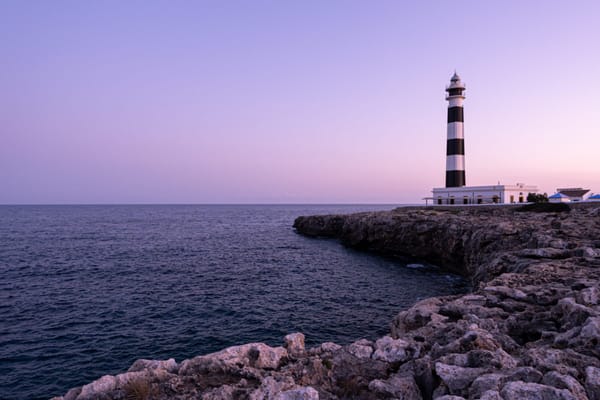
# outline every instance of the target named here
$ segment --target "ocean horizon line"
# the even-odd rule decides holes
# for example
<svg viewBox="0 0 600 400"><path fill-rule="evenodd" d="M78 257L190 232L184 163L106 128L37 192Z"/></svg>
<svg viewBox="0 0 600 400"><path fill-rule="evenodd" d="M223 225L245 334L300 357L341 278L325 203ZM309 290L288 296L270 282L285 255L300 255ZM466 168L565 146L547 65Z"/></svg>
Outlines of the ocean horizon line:
<svg viewBox="0 0 600 400"><path fill-rule="evenodd" d="M400 203L376 202L372 203L368 202L333 202L329 203L325 202L312 202L272 203L251 202L247 203L229 203L225 202L221 203L175 203L177 202L156 203L152 202L148 203L143 203L131 202L133 203L120 202L110 203L105 203L0 203L0 206L397 206L414 206L425 205L421 203Z"/></svg>

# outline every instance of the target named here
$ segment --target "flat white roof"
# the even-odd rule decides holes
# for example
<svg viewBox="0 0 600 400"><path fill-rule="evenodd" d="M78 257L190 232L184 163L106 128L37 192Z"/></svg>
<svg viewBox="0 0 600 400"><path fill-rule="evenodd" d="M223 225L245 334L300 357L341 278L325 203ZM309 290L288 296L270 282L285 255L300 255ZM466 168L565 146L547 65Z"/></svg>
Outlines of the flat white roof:
<svg viewBox="0 0 600 400"><path fill-rule="evenodd" d="M536 191L538 190L537 186L531 185L489 185L487 186L469 186L453 187L445 188L447 187L439 188L434 188L433 191L440 191L459 192L466 191L464 192L481 191L491 191L518 190L525 191L529 190Z"/></svg>

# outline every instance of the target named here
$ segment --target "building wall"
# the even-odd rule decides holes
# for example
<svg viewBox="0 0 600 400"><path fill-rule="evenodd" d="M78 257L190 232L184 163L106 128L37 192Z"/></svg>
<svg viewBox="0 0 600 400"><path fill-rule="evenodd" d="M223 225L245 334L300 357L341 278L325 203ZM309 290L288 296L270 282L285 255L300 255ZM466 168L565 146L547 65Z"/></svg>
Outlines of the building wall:
<svg viewBox="0 0 600 400"><path fill-rule="evenodd" d="M439 204L439 197L444 205L450 204L486 204L501 203L505 204L526 202L528 193L532 192L537 194L538 190L537 187L527 186L519 187L515 187L500 185L495 186L473 187L447 188L439 188L433 189L433 204ZM451 201L454 197L454 202ZM465 197L467 202L465 203Z"/></svg>

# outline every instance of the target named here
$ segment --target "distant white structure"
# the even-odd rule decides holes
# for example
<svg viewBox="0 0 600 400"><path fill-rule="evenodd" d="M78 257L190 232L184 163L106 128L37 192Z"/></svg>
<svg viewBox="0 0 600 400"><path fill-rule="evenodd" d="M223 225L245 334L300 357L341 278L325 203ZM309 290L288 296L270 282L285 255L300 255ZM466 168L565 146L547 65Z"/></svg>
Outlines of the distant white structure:
<svg viewBox="0 0 600 400"><path fill-rule="evenodd" d="M588 197L587 201L589 201L600 202L600 194L595 194Z"/></svg>
<svg viewBox="0 0 600 400"><path fill-rule="evenodd" d="M446 87L448 105L446 171L445 188L433 188L433 197L425 198L426 202L432 200L434 204L442 205L467 204L512 203L522 203L527 201L527 194L539 192L537 187L520 183L513 185L466 186L465 159L464 132L464 113L463 106L465 86L461 81L460 77L455 72L451 79L450 85Z"/></svg>
<svg viewBox="0 0 600 400"><path fill-rule="evenodd" d="M589 195L588 196L589 189L577 188L559 188L555 191L568 197L572 202L585 201Z"/></svg>
<svg viewBox="0 0 600 400"><path fill-rule="evenodd" d="M558 192L548 197L549 202L552 203L567 203L571 201L571 199L566 195L562 193Z"/></svg>

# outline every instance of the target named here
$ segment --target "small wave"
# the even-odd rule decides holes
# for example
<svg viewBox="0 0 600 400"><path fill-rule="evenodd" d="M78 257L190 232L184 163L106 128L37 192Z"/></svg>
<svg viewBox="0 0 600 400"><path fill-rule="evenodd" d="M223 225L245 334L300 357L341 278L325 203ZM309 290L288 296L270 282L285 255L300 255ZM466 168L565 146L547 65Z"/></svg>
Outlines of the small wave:
<svg viewBox="0 0 600 400"><path fill-rule="evenodd" d="M414 263L410 263L406 265L407 268L414 269L423 269L427 268L424 264Z"/></svg>

